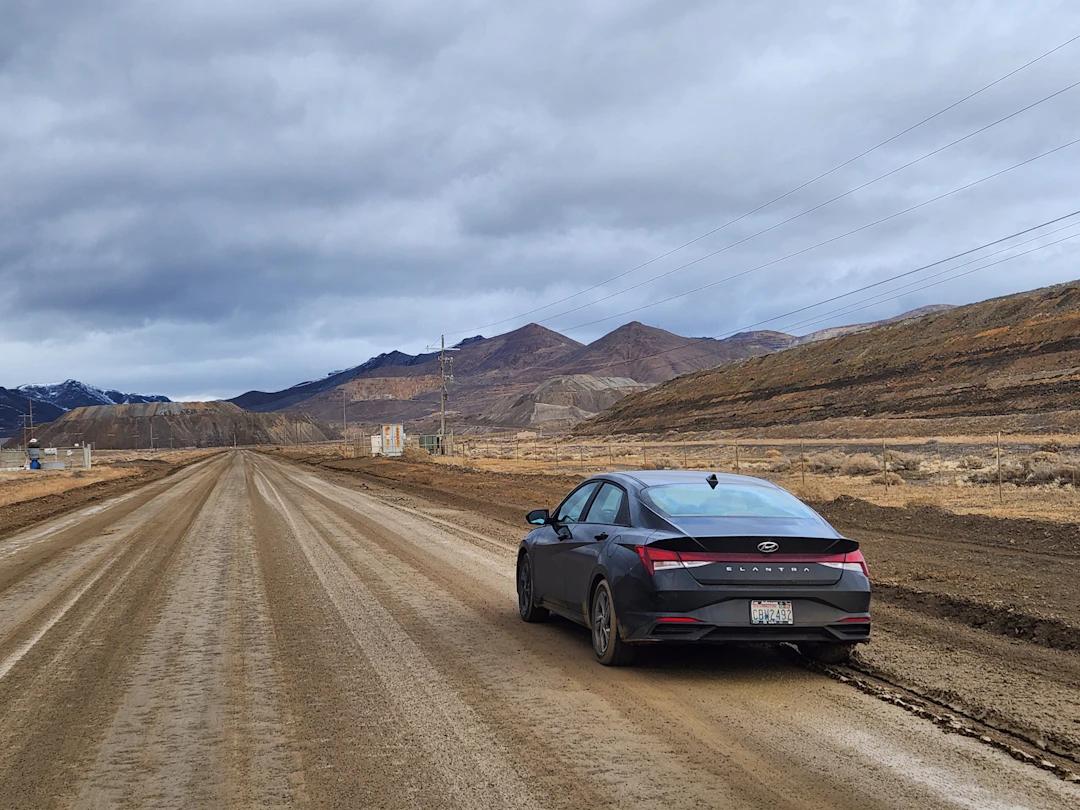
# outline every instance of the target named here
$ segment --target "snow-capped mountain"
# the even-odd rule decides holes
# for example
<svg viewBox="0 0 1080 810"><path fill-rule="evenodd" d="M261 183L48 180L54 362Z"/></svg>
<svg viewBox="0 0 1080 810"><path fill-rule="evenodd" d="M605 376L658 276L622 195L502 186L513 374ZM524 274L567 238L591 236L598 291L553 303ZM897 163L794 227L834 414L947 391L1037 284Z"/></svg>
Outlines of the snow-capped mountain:
<svg viewBox="0 0 1080 810"><path fill-rule="evenodd" d="M0 445L5 437L18 435L24 424L24 415L29 413L29 398L22 392L16 389L7 389L0 386ZM64 410L50 403L33 398L33 414L35 424L51 421L63 415Z"/></svg>
<svg viewBox="0 0 1080 810"><path fill-rule="evenodd" d="M105 390L81 382L77 380L70 379L61 383L44 385L20 385L16 390L39 401L47 402L66 411L78 407L94 405L105 405L156 402L168 402L170 398L160 395L147 395L121 392L113 389Z"/></svg>

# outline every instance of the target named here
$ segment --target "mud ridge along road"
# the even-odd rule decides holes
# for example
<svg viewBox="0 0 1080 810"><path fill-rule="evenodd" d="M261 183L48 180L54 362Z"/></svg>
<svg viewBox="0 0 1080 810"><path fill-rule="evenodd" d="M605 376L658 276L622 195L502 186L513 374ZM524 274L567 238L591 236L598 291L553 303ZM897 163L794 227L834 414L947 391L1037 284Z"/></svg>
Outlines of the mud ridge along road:
<svg viewBox="0 0 1080 810"><path fill-rule="evenodd" d="M585 632L564 622L524 626L515 615L512 538L485 531L485 520L457 509L346 484L321 471L244 450L203 461L124 496L0 539L0 806L214 807L218 806L489 807L1060 807L1080 805L1080 788L798 664L784 652L743 648L651 654L638 668L614 671L594 664Z"/></svg>

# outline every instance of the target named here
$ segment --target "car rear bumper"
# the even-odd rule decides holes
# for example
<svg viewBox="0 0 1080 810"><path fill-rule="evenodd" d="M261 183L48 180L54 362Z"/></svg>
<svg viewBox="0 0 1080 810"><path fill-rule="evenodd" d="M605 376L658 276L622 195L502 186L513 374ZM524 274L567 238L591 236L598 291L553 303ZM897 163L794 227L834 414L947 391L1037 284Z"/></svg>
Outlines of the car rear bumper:
<svg viewBox="0 0 1080 810"><path fill-rule="evenodd" d="M719 588L696 587L654 592L648 599L639 591L620 605L619 617L623 638L629 642L691 642L716 643L732 641L749 642L828 642L855 643L868 641L870 634L870 585L865 577L847 572L836 585L815 587ZM752 624L750 605L753 600L789 600L792 604L793 623L780 625Z"/></svg>
<svg viewBox="0 0 1080 810"><path fill-rule="evenodd" d="M655 621L638 626L625 634L625 640L631 643L707 643L752 642L764 643L805 642L863 643L869 641L871 626L869 622L856 624L833 624L816 626L804 625L712 625L704 623L684 624L674 624Z"/></svg>

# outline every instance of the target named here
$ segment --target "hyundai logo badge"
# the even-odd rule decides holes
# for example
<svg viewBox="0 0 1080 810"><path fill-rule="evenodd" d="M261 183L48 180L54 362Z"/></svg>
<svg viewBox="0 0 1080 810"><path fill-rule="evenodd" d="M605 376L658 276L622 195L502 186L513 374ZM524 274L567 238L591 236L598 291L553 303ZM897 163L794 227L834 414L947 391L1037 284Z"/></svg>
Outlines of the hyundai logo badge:
<svg viewBox="0 0 1080 810"><path fill-rule="evenodd" d="M763 553L771 553L776 552L779 548L779 543L772 541L764 541L757 545L758 550Z"/></svg>

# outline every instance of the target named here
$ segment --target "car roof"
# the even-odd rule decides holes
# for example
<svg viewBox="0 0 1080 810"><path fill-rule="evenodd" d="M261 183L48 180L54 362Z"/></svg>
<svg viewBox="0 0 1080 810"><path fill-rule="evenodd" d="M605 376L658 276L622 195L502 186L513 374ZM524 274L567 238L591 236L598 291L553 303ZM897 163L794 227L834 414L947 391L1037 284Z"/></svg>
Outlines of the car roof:
<svg viewBox="0 0 1080 810"><path fill-rule="evenodd" d="M645 487L669 484L702 482L710 476L715 475L720 485L752 485L779 488L768 480L737 474L716 472L708 470L639 470L605 473L594 476L590 480L611 480L637 487Z"/></svg>

